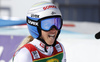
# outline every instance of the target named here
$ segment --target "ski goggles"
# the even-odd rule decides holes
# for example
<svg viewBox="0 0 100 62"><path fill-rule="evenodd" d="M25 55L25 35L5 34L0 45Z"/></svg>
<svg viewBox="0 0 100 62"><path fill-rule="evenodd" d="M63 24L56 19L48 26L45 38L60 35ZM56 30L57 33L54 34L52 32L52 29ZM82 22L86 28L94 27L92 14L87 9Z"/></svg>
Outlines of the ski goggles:
<svg viewBox="0 0 100 62"><path fill-rule="evenodd" d="M50 17L48 17L40 19L36 18L38 19L35 18L35 19L31 17L27 17L27 23L33 26L40 26L38 27L45 31L49 31L53 28L57 29L55 30L60 30L62 26L62 20L60 16L55 16L57 17L52 16Z"/></svg>

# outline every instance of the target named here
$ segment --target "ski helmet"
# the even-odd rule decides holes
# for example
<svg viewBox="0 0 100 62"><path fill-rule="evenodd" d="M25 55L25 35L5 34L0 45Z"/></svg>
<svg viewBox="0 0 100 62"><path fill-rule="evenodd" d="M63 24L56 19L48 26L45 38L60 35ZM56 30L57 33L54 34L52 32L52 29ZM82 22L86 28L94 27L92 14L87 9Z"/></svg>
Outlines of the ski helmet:
<svg viewBox="0 0 100 62"><path fill-rule="evenodd" d="M44 2L40 2L33 5L31 9L29 9L27 16L27 24L29 31L33 38L39 38L41 35L41 28L40 30L38 25L39 25L38 21L39 23L39 20L46 18L52 17L56 17L60 16L61 18L61 13L59 9L58 10L57 6L55 6L52 2L48 2L42 1Z"/></svg>

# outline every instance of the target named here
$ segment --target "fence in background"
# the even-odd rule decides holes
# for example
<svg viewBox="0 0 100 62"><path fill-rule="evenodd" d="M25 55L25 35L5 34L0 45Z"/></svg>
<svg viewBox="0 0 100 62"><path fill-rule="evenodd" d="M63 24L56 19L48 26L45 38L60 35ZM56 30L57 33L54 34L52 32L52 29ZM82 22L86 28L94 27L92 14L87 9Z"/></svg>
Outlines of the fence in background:
<svg viewBox="0 0 100 62"><path fill-rule="evenodd" d="M64 20L77 21L82 21L95 22L99 22L100 24L100 0L80 0L82 1L78 0L53 0L54 3L58 3L60 9L62 13L63 18Z"/></svg>

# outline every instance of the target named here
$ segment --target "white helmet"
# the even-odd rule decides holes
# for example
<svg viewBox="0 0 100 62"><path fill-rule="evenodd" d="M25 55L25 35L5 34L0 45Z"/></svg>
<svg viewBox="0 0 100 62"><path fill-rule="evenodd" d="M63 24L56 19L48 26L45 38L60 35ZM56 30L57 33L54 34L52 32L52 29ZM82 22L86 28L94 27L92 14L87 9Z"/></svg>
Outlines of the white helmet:
<svg viewBox="0 0 100 62"><path fill-rule="evenodd" d="M33 5L31 9L29 9L27 16L27 23L29 31L33 38L39 38L41 35L41 30L38 28L39 27L34 25L38 25L39 20L38 22L38 20L46 17L50 17L53 16L51 17L60 16L61 18L61 14L60 10L56 7L58 6L55 6L52 2L48 2L45 1L41 2L40 2ZM34 22L32 21L29 20L34 20Z"/></svg>
<svg viewBox="0 0 100 62"><path fill-rule="evenodd" d="M27 16L35 18L41 18L49 16L57 15L61 15L61 13L59 9L58 10L57 5L56 7L53 3L49 2L43 2L45 1L41 2L40 2L33 5L32 8L28 11L28 15Z"/></svg>

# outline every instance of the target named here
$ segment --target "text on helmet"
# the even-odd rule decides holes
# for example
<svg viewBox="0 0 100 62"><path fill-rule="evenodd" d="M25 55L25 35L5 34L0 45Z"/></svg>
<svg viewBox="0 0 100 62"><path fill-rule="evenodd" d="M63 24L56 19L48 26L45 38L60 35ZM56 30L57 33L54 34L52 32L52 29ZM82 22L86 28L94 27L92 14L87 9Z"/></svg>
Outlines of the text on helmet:
<svg viewBox="0 0 100 62"><path fill-rule="evenodd" d="M57 8L57 7L53 5L51 5L43 7L44 10L52 8Z"/></svg>

